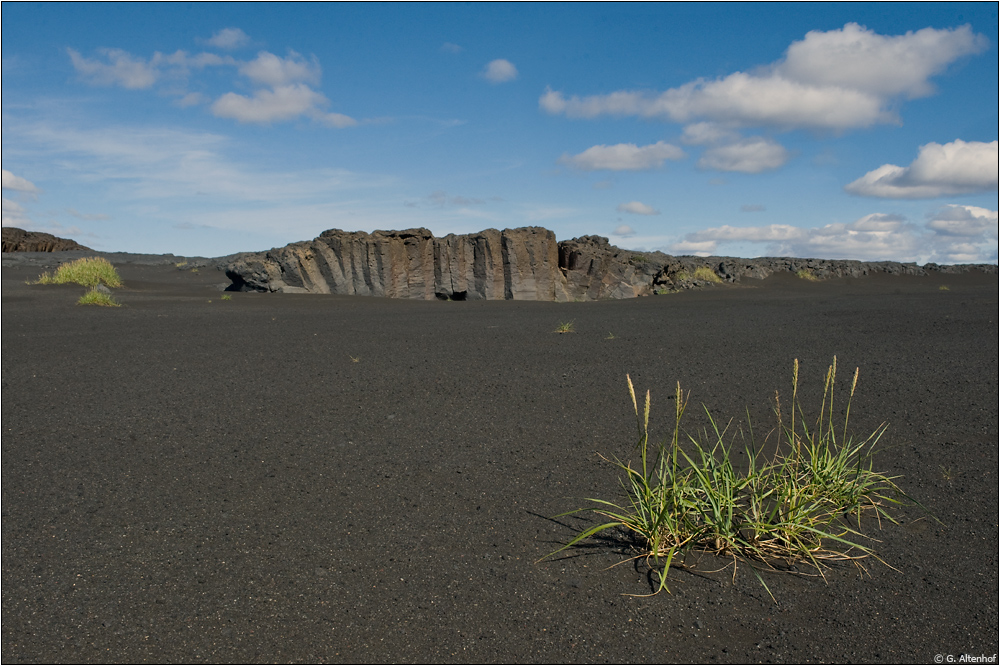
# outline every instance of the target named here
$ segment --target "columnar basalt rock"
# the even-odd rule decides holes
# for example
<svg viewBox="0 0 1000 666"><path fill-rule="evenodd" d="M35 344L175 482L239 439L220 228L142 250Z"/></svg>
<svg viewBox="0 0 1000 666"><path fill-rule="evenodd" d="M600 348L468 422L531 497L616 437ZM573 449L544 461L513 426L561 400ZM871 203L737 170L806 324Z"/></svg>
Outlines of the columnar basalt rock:
<svg viewBox="0 0 1000 666"><path fill-rule="evenodd" d="M553 232L537 226L503 230L489 229L477 233L436 238L427 228L399 231L349 232L334 229L323 232L318 238L259 253L244 253L228 264L226 270L234 290L381 296L390 298L470 300L537 300L550 301L620 299L709 286L718 281L732 283L748 279L763 279L776 272L802 273L816 278L861 277L874 273L924 275L933 272L951 273L978 270L996 273L996 265L938 266L907 263L787 258L676 257L659 252L627 251L611 245L606 237L586 236L557 243ZM708 269L719 280L707 280L699 269Z"/></svg>
<svg viewBox="0 0 1000 666"><path fill-rule="evenodd" d="M236 288L245 290L383 296L392 298L475 300L568 300L564 278L559 268L559 249L552 231L536 227L500 230L490 229L475 234L434 237L429 230L421 228L402 231L351 232L328 230L312 241L295 243L263 253L245 254L227 266L227 273Z"/></svg>

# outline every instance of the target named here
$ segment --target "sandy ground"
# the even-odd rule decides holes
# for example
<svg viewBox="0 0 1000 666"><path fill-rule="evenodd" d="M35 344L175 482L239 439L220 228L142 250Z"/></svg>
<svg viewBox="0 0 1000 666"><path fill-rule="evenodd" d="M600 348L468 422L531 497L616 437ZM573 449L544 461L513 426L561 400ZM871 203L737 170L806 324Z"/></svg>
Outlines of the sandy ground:
<svg viewBox="0 0 1000 666"><path fill-rule="evenodd" d="M998 649L998 277L994 276L877 277L809 284L786 275L740 286L632 300L576 303L398 301L357 297L236 293L222 301L223 274L213 268L121 265L123 309L77 307L82 287L26 285L37 267L2 268L2 659L4 663L293 662L933 663L936 655L994 655ZM653 430L667 434L677 380L718 417L750 415L766 423L774 390L789 391L793 358L800 359L805 404L816 406L825 369L836 354L845 386L855 365L862 369L851 421L859 434L889 421L878 464L943 522L939 525L911 506L896 511L900 523L874 530L879 555L897 571L872 561L864 578L849 565L828 572L827 581L784 573L764 574L775 604L747 568L709 573L675 570L670 593L646 598L652 579L640 563L607 568L628 556L621 541L604 540L555 560L536 563L588 522L547 517L581 505L581 496L618 497L618 474L597 455L633 457L634 423L624 375L653 394ZM571 320L573 334L552 332Z"/></svg>

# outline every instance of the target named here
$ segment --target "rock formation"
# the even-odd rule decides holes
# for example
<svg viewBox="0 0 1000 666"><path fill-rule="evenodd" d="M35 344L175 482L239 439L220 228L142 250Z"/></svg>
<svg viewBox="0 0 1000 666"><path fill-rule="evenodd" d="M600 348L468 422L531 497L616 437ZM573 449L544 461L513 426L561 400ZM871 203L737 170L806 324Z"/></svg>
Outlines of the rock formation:
<svg viewBox="0 0 1000 666"><path fill-rule="evenodd" d="M536 300L569 300L559 266L559 248L552 231L536 227L501 230L490 229L475 234L434 237L429 230L421 228L402 231L350 232L328 230L312 241L295 243L263 253L243 255L227 267L226 273L238 290L322 293L382 296L399 298L471 300L494 299Z"/></svg>
<svg viewBox="0 0 1000 666"><path fill-rule="evenodd" d="M922 267L911 263L785 258L677 257L658 252L627 251L611 245L606 237L586 236L557 243L553 232L537 226L435 238L429 230L422 228L399 231L349 232L334 229L323 232L318 238L259 253L242 253L227 265L226 273L232 282L229 290L364 295L417 299L488 300L506 299L560 301L628 298L706 286L716 281L737 282L746 278L761 279L779 271L804 274L820 279L836 277L860 277L875 273L922 275L932 272L954 273L975 270L997 273L996 265L939 266L931 263Z"/></svg>
<svg viewBox="0 0 1000 666"><path fill-rule="evenodd" d="M90 248L81 245L72 240L60 238L47 233L26 231L22 229L13 227L2 227L2 252L48 252L71 251L77 250L82 251L90 251Z"/></svg>

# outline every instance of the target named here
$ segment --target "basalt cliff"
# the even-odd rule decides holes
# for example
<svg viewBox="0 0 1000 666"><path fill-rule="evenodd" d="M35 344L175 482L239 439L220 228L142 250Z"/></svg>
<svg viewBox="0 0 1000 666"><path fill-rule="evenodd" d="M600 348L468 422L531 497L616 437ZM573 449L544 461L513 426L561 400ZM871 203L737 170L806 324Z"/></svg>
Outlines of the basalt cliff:
<svg viewBox="0 0 1000 666"><path fill-rule="evenodd" d="M2 227L2 249L3 253L16 252L51 252L74 251L86 251L90 249L72 240L58 237L47 233L27 231L14 227Z"/></svg>
<svg viewBox="0 0 1000 666"><path fill-rule="evenodd" d="M469 235L449 235L439 238L423 227L401 231L349 232L331 229L314 239L263 252L240 254L225 267L232 284L229 290L358 295L431 300L530 300L563 301L630 298L705 286L717 282L737 282L745 278L764 278L776 272L790 272L811 278L860 277L874 273L921 275L933 272L997 271L997 265L949 265L784 258L677 257L658 252L639 252L620 249L598 235L557 242L553 232L536 226L501 230L490 229Z"/></svg>

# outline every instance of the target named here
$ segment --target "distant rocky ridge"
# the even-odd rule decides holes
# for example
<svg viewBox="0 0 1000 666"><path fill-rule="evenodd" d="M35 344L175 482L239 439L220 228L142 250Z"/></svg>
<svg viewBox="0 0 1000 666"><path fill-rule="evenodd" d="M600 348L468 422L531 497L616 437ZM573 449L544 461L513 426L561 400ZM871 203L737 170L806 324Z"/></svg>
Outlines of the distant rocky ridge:
<svg viewBox="0 0 1000 666"><path fill-rule="evenodd" d="M2 252L55 252L81 250L86 251L90 249L72 240L57 237L48 233L27 231L14 227L2 227Z"/></svg>
<svg viewBox="0 0 1000 666"><path fill-rule="evenodd" d="M915 275L977 271L997 273L997 265L949 265L786 258L677 257L658 252L642 252L619 249L598 235L557 242L553 232L537 226L500 230L490 229L472 234L436 237L425 228L396 231L352 232L330 229L313 240L294 243L264 252L240 254L224 268L232 283L230 290L245 291L363 295L430 300L529 300L562 301L630 298L712 285L711 274L725 282L738 282L745 278L761 279L778 272L790 272L817 278L860 277L876 273Z"/></svg>

